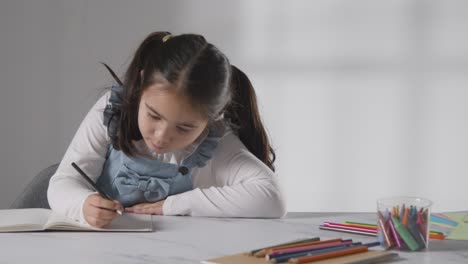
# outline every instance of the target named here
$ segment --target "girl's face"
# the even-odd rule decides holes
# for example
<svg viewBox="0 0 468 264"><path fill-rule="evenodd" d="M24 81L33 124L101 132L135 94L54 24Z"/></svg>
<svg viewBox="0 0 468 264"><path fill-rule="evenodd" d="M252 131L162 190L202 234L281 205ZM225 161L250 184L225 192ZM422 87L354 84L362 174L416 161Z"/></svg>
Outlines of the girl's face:
<svg viewBox="0 0 468 264"><path fill-rule="evenodd" d="M157 83L145 89L142 95L139 106L138 119L138 125L142 136L147 146L155 153L165 153L183 149L195 141L201 134L207 126L208 120L192 107L186 97L176 92L165 84Z"/></svg>

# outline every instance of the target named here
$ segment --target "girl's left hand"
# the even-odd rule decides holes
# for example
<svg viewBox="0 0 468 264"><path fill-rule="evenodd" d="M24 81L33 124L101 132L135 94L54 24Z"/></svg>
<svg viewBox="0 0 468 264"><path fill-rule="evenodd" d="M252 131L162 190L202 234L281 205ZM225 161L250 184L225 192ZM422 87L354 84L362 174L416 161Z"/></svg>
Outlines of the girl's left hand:
<svg viewBox="0 0 468 264"><path fill-rule="evenodd" d="M163 210L162 210L164 202L164 200L162 200L157 202L151 203L142 203L135 205L131 207L125 208L125 212L140 214L148 214L163 215Z"/></svg>

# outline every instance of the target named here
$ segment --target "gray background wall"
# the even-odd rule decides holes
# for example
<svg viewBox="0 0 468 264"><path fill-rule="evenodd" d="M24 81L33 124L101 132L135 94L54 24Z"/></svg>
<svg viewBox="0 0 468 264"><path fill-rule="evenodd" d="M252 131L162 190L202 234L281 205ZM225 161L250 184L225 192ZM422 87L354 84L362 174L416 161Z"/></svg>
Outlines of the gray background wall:
<svg viewBox="0 0 468 264"><path fill-rule="evenodd" d="M0 2L0 206L5 209L25 185L38 171L60 160L81 120L99 95L99 88L110 83L110 77L99 63L103 60L122 73L136 47L146 35L153 31L164 30L177 34L191 32L202 34L226 53L233 63L249 74L257 90L262 113L278 155L277 168L286 193L289 211L374 211L376 198L391 195L420 195L434 200L436 211L468 209L467 187L468 159L468 2L460 0L406 0L384 1L367 0L271 1L152 1L9 0Z"/></svg>

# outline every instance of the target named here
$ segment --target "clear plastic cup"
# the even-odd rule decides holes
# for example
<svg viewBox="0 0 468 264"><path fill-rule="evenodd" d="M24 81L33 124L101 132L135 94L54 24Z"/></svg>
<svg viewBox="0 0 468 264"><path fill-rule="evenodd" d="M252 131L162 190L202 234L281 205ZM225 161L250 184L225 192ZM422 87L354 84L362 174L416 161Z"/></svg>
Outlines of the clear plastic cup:
<svg viewBox="0 0 468 264"><path fill-rule="evenodd" d="M429 224L432 201L424 198L404 196L377 199L377 231L378 239L385 248L390 248L398 250L416 251L428 248L429 242Z"/></svg>

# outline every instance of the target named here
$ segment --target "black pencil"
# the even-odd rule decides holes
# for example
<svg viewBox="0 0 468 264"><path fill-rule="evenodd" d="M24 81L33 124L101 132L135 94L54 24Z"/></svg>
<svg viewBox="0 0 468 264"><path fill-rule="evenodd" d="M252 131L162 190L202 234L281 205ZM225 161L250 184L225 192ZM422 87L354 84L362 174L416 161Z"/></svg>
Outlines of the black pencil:
<svg viewBox="0 0 468 264"><path fill-rule="evenodd" d="M72 162L71 164L79 173L95 190L99 193L102 197L112 201L113 199L101 189L87 176L85 172L80 169L76 163ZM118 210L116 210L119 215L122 215L122 211Z"/></svg>

